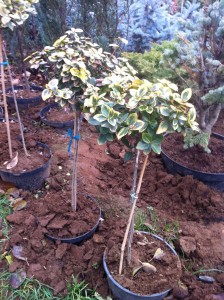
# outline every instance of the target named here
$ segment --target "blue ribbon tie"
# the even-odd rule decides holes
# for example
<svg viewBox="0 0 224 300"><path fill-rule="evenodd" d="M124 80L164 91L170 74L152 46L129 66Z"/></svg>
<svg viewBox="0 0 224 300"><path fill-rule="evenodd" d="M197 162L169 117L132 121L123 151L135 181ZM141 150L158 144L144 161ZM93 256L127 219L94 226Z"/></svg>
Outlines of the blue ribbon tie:
<svg viewBox="0 0 224 300"><path fill-rule="evenodd" d="M0 66L1 65L5 66L3 65L9 65L9 62L7 61L3 62L0 62Z"/></svg>
<svg viewBox="0 0 224 300"><path fill-rule="evenodd" d="M78 140L76 141L80 140L80 135L77 135L73 136L72 130L69 128L66 136L70 137L70 138L68 146L68 153L72 154L71 153L71 148L73 141L74 140Z"/></svg>

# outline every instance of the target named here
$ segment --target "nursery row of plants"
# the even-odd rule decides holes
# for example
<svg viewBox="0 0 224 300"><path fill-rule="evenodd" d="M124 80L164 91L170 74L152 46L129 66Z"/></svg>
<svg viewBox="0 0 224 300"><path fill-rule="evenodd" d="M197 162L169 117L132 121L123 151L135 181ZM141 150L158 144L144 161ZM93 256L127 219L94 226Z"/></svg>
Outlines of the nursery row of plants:
<svg viewBox="0 0 224 300"><path fill-rule="evenodd" d="M28 278L33 278L52 288L55 298L59 295L73 299L89 299L82 280L107 297L109 292L102 276L106 275L110 291L115 299L192 299L200 299L202 291L212 299L222 299L223 289L222 246L214 240L214 259L203 257L194 235L178 237L184 230L180 229L175 234L176 246L170 238L167 243L165 236L157 235L153 221L154 211L146 195L152 192L159 197L161 187L167 187L166 197L171 199L170 209L174 212L183 200L186 206L191 200L197 211L188 212L193 221L199 220L198 226L203 230L210 211L219 237L222 232L223 209L222 200L224 185L223 136L219 133L213 133L213 129L217 121L222 122L222 103L224 98L223 27L224 2L220 0L210 4L201 3L188 19L182 18L182 30L173 40L151 45L151 51L143 53L121 53L122 45L128 43L122 36L116 39L117 43L110 44L111 52L104 51L101 47L85 35L82 29L70 28L51 45L38 49L25 58L21 48L21 59L23 67L23 77L14 78L15 65L10 66L7 48L2 35L5 29L13 30L22 25L35 10L38 0L18 1L0 1L1 30L0 43L2 98L0 173L2 185L1 193L7 198L13 210L12 214L2 216L2 233L6 238L2 246L2 263L7 271L12 272L10 283L12 287L6 299L15 299L21 295L13 290L31 285ZM203 274L197 277L199 293L181 283L183 269L179 256L180 252L191 260L196 254L209 265L198 272ZM109 213L105 205L107 201L104 197L109 195L109 189L127 200L124 208L117 198L114 215ZM148 211L149 222L144 222L142 228L148 231L136 231L136 207L143 207L143 214ZM40 87L29 82L30 74L38 75L39 80L44 82L45 86ZM170 175L161 169L160 155ZM116 168L109 166L123 159ZM4 285L8 272L0 280ZM184 216L177 213L176 217L181 221ZM66 283L72 278L74 282L67 287ZM4 232L9 223L13 228ZM105 184L104 173L109 174ZM197 28L191 25L197 20ZM96 293L93 299L101 299ZM193 177L203 182L194 182ZM19 85L14 84L18 81L24 81ZM37 109L39 118L35 121ZM27 73L27 63L31 73ZM163 205L156 201L156 206ZM208 283L213 284L209 290ZM81 295L76 289L78 285ZM185 208L180 210L183 215ZM49 102L47 106L42 101Z"/></svg>

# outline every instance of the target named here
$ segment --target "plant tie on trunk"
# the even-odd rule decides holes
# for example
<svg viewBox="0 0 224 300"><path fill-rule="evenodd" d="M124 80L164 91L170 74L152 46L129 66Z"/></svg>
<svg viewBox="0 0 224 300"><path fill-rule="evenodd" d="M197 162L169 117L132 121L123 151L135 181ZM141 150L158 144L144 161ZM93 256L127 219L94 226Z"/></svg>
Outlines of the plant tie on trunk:
<svg viewBox="0 0 224 300"><path fill-rule="evenodd" d="M7 61L3 62L0 62L0 65L6 66L4 65L9 65L9 62Z"/></svg>
<svg viewBox="0 0 224 300"><path fill-rule="evenodd" d="M70 138L68 146L68 152L71 156L72 155L71 151L71 147L73 142L73 140L78 140L76 141L80 140L80 135L77 135L73 136L72 130L69 128L66 135L67 137L71 137Z"/></svg>

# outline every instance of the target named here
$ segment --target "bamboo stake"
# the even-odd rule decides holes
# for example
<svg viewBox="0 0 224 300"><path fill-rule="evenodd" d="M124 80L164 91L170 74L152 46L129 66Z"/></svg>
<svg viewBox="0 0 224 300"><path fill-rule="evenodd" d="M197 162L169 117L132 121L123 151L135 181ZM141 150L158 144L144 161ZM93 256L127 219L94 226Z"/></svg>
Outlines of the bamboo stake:
<svg viewBox="0 0 224 300"><path fill-rule="evenodd" d="M18 120L19 124L20 130L22 141L23 148L26 156L30 156L27 151L27 150L25 142L24 135L23 131L22 124L18 107L15 91L13 86L13 82L11 68L9 64L8 65L8 71L10 79L11 85L13 96L15 106ZM3 51L6 61L8 61L8 59L5 47L3 44Z"/></svg>
<svg viewBox="0 0 224 300"><path fill-rule="evenodd" d="M139 179L136 191L135 200L134 200L130 214L123 241L121 248L121 252L119 268L119 275L121 275L122 271L124 255L125 247L126 245L129 232L133 217L136 205L138 198L139 193L141 188L143 178L147 163L148 159L148 155L146 155L142 168Z"/></svg>
<svg viewBox="0 0 224 300"><path fill-rule="evenodd" d="M79 144L79 140L77 139L75 139L75 150L73 163L72 182L72 207L73 211L76 211L77 209L77 166L78 156ZM80 130L80 114L79 116L76 110L75 111L74 130L74 136L79 136Z"/></svg>
<svg viewBox="0 0 224 300"><path fill-rule="evenodd" d="M4 69L3 60L3 48L2 35L2 31L0 28L0 53L1 71L2 89L3 101L5 113L6 125L8 142L9 150L9 155L11 160L13 156L12 151L11 137L9 119L8 110L6 96L5 79Z"/></svg>

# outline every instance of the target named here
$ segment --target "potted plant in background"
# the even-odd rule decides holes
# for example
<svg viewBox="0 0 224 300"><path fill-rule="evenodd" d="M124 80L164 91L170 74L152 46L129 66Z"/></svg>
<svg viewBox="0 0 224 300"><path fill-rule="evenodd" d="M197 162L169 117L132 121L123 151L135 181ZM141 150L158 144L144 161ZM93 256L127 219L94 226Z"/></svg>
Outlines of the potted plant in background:
<svg viewBox="0 0 224 300"><path fill-rule="evenodd" d="M171 135L167 137L167 143L164 143L162 156L169 170L184 175L191 175L209 185L222 191L224 190L224 172L222 159L224 137L216 134L212 132L221 112L224 101L224 64L223 47L224 41L223 26L224 5L223 1L209 1L204 3L201 9L194 12L193 19L182 20L182 30L177 35L176 51L178 55L177 59L172 55L172 51L164 51L163 60L164 64L169 64L174 70L181 67L188 72L187 84L194 89L192 99L197 109L197 118L200 128L200 132L188 131L184 139L184 150L182 147L183 139L175 137L175 153L172 153L170 144L173 139ZM193 20L197 20L197 27L192 26ZM177 142L181 145L177 148Z"/></svg>
<svg viewBox="0 0 224 300"><path fill-rule="evenodd" d="M0 52L1 70L2 84L3 100L6 124L9 149L9 155L10 161L4 163L1 167L0 173L2 180L14 183L17 187L31 190L40 188L45 178L49 175L50 169L50 161L49 157L46 158L38 152L37 156L41 159L41 163L37 162L37 164L32 166L32 170L24 170L24 167L30 159L26 146L19 112L15 92L12 83L12 75L7 56L6 49L2 39L2 30L9 27L12 31L17 26L21 25L28 18L30 13L34 13L33 4L38 2L38 0L31 0L29 1L1 1L0 4L1 29L0 36ZM4 70L4 65L8 66L9 77L11 82L13 94L13 99L15 106L20 128L20 132L22 139L22 143L25 155L24 157L25 161L21 172L21 166L18 168L18 163L21 159L22 154L18 155L18 152L20 148L20 143L13 148L10 131L10 127L6 94ZM48 152L47 156L50 156L50 151L46 144L37 143L41 148L44 153ZM13 149L16 153L13 158ZM2 150L2 155L4 154Z"/></svg>
<svg viewBox="0 0 224 300"><path fill-rule="evenodd" d="M74 118L73 133L71 128L67 131L70 139L68 148L68 152L71 152L71 148L74 141L74 146L75 152L73 156L72 179L72 187L71 204L73 212L78 212L77 197L77 165L79 145L81 123L83 107L83 94L90 83L94 84L100 83L104 77L113 71L120 72L124 75L132 71L131 67L126 61L128 60L121 58L117 58L112 54L105 52L96 44L92 43L90 39L83 36L81 29L73 28L66 32L64 36L60 37L51 47L47 46L40 52L36 52L27 58L30 62L32 68L39 68L40 71L47 73L50 80L42 94L43 100L46 100L52 97L56 104L64 108L73 113ZM79 236L75 238L61 238L62 241L72 243L80 242ZM92 235L98 225L100 216L98 214L98 219L96 224L91 231ZM53 236L47 235L49 238L56 239ZM52 108L51 104L47 109ZM91 235L87 232L88 237Z"/></svg>
<svg viewBox="0 0 224 300"><path fill-rule="evenodd" d="M20 54L20 59L22 67L23 74L24 80L24 85L16 85L6 90L8 104L13 107L15 106L14 101L14 95L16 92L17 99L17 103L20 108L27 108L31 104L37 105L41 100L41 95L42 88L35 85L29 85L26 68L26 64L24 61L23 36L22 30L24 22L26 21L30 14L36 14L36 11L34 5L40 1L38 0L34 0L18 1L12 0L14 1L3 1L2 8L2 14L3 26L17 31L18 42L18 46Z"/></svg>
<svg viewBox="0 0 224 300"><path fill-rule="evenodd" d="M101 87L97 87L90 84L86 90L84 106L88 122L96 127L99 133L98 143L101 144L107 141L111 141L116 138L137 151L135 163L132 189L131 194L132 205L130 214L120 253L120 262L117 261L119 249L117 244L104 254L104 267L107 274L109 284L115 297L119 299L163 299L168 293L171 286L168 284L162 285L160 279L161 273L155 269L161 267L160 255L163 256L166 246L161 250L160 246L152 250L144 250L153 248L149 241L151 237L145 237L140 233L141 238L138 240L139 236L133 238L139 241L137 247L140 252L136 255L136 246L135 249L135 258L131 257L131 251L134 229L134 221L133 217L137 200L138 199L145 170L149 156L153 152L157 154L161 153L161 144L165 133L170 132L184 132L188 127L197 131L197 123L195 122L196 112L193 105L188 102L191 96L191 90L187 89L182 92L181 95L177 93L177 86L164 79L154 83L129 76L123 76L115 73L104 79ZM152 282L155 278L158 282L157 290L152 293L149 287L143 291L144 297L141 293L141 287L139 292L133 292L125 287L130 286L136 290L135 285L139 284L145 288L146 282ZM139 270L144 270L147 274L146 279L143 283L138 279L133 278ZM144 153L144 160L138 182L137 177L140 151ZM175 281L178 277L180 269L178 257L174 255L173 266L177 267L177 277L169 275ZM124 256L128 235L129 237L128 245L127 262L125 259L125 274L122 274ZM175 251L169 247L168 253L175 254ZM127 281L123 278L129 274ZM143 253L148 251L148 255L144 256ZM133 285L126 282L133 282ZM148 263L153 260L152 264ZM107 266L109 261L110 267ZM134 270L132 274L132 267Z"/></svg>

